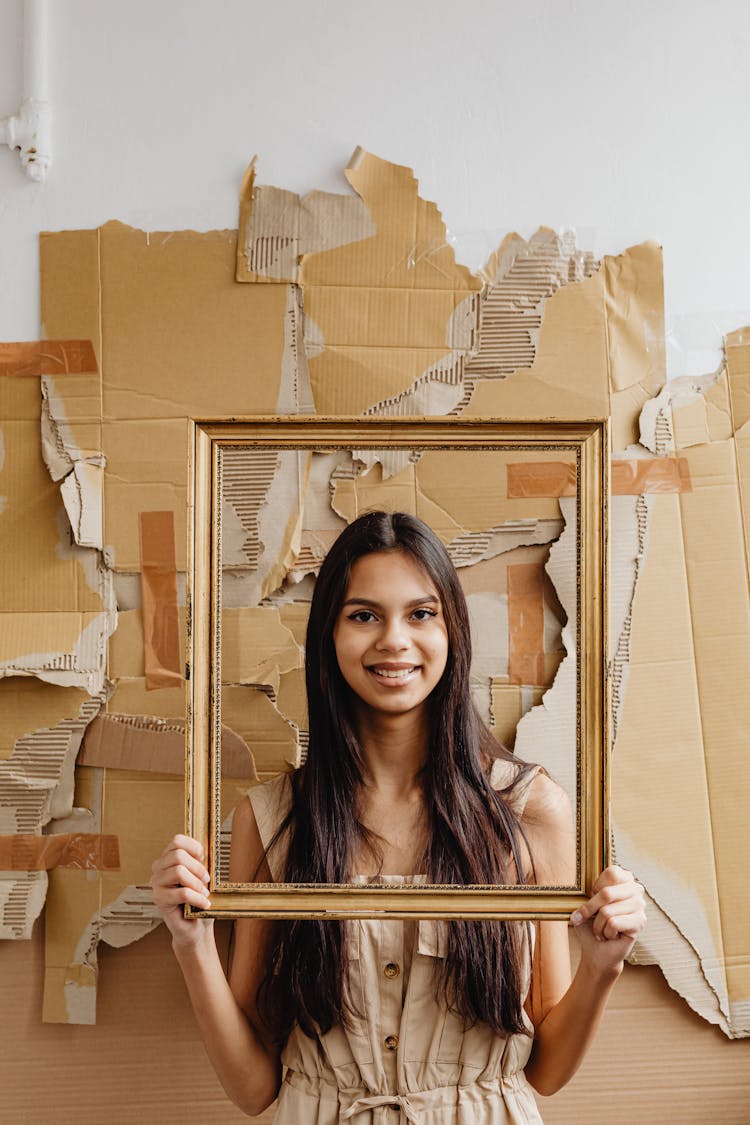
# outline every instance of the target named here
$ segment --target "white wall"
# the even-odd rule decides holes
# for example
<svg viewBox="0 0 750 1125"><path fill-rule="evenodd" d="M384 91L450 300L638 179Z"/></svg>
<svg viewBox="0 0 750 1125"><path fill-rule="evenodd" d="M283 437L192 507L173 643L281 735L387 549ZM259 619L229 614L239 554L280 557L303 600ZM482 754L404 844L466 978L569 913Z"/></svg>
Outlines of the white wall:
<svg viewBox="0 0 750 1125"><path fill-rule="evenodd" d="M671 375L711 370L717 365L722 332L750 321L750 6L743 0L686 4L684 0L369 0L50 0L50 93L54 114L54 166L45 186L27 180L16 154L0 147L0 341L38 338L37 235L40 229L89 228L113 217L147 229L234 227L242 172L253 152L260 154L259 180L303 192L309 189L348 190L341 171L356 144L415 169L425 195L439 202L461 260L476 267L509 229L529 236L539 224L576 228L581 243L600 252L615 252L649 237L664 244ZM22 0L0 0L0 117L20 107Z"/></svg>

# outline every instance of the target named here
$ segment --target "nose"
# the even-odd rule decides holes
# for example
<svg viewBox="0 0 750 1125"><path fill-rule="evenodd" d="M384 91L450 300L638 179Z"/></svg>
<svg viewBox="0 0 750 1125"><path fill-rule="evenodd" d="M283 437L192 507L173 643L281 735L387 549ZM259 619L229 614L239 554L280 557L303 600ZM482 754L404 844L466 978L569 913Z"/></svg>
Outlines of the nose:
<svg viewBox="0 0 750 1125"><path fill-rule="evenodd" d="M377 651L400 652L407 650L410 646L410 639L408 635L408 630L404 622L398 617L386 617L383 621L375 646Z"/></svg>

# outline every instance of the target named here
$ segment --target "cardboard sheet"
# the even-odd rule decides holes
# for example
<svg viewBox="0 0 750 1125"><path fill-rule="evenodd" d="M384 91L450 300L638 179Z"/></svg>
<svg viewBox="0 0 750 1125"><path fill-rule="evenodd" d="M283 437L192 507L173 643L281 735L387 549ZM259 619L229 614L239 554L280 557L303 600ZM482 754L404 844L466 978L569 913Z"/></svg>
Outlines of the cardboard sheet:
<svg viewBox="0 0 750 1125"><path fill-rule="evenodd" d="M77 392L69 378L48 377L49 392L69 421L68 429L57 434L61 443L91 450L92 435L98 425L102 436L96 451L107 456L102 483L103 497L85 494L83 505L104 506L104 544L110 564L120 571L139 571L138 511L173 510L178 571L185 571L187 416L272 413L278 402L287 302L285 285L244 286L235 284L236 237L233 231L146 233L112 222L99 230L43 234L41 239L42 315L46 336L64 338L60 325L75 324L79 336L93 340L101 368L96 395Z"/></svg>
<svg viewBox="0 0 750 1125"><path fill-rule="evenodd" d="M750 724L744 687L750 668L750 607L748 603L748 565L741 448L742 428L731 438L715 416L724 402L733 407L733 352L728 340L728 368L711 383L675 380L644 413L642 439L649 449L662 454L672 451L672 416L678 454L687 461L693 489L689 493L650 496L648 548L633 604L628 686L623 701L614 757L616 847L623 861L637 867L652 897L684 938L683 944L665 942L657 953L665 971L704 1018L715 1019L728 1034L746 1034L750 1028L750 918L744 899L735 893L744 865L744 826L750 793L745 791L743 763ZM694 957L714 996L710 1000L691 965ZM739 362L739 414L742 418L743 363ZM671 790L675 797L666 803L661 794ZM644 775L650 779L648 796L643 787ZM685 824L690 826L690 846L685 837Z"/></svg>
<svg viewBox="0 0 750 1125"><path fill-rule="evenodd" d="M0 677L30 674L63 687L79 687L95 695L103 686L107 635L115 628L111 584L94 551L70 546L66 515L59 494L42 461L39 438L41 403L39 378L0 378L0 435L4 451L0 467L0 493L4 533L0 539L0 568L7 577L0 613Z"/></svg>

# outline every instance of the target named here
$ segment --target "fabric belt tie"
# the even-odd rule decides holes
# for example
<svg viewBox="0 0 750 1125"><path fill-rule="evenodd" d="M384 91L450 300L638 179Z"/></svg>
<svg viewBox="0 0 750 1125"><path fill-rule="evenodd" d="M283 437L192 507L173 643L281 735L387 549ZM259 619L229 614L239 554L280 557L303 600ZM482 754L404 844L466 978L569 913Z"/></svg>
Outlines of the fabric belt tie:
<svg viewBox="0 0 750 1125"><path fill-rule="evenodd" d="M400 1109L400 1119L412 1125L420 1125L423 1111L446 1105L456 1105L457 1089L454 1085L438 1088L405 1094L387 1094L367 1095L359 1097L339 1113L339 1121L345 1121L369 1109L376 1111L380 1109L384 1112L375 1114L374 1121L387 1122L387 1108Z"/></svg>

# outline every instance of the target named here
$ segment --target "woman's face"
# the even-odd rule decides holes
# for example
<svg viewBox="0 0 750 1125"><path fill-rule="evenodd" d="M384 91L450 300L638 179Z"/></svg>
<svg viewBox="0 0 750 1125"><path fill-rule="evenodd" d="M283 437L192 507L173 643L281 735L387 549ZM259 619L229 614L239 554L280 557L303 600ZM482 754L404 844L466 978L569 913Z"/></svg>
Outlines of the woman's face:
<svg viewBox="0 0 750 1125"><path fill-rule="evenodd" d="M409 554L395 550L369 554L358 559L352 568L349 582L334 629L333 638L339 668L348 685L363 704L374 712L390 715L412 713L423 708L428 697L442 676L448 656L448 638L442 607L437 590L427 574Z"/></svg>

